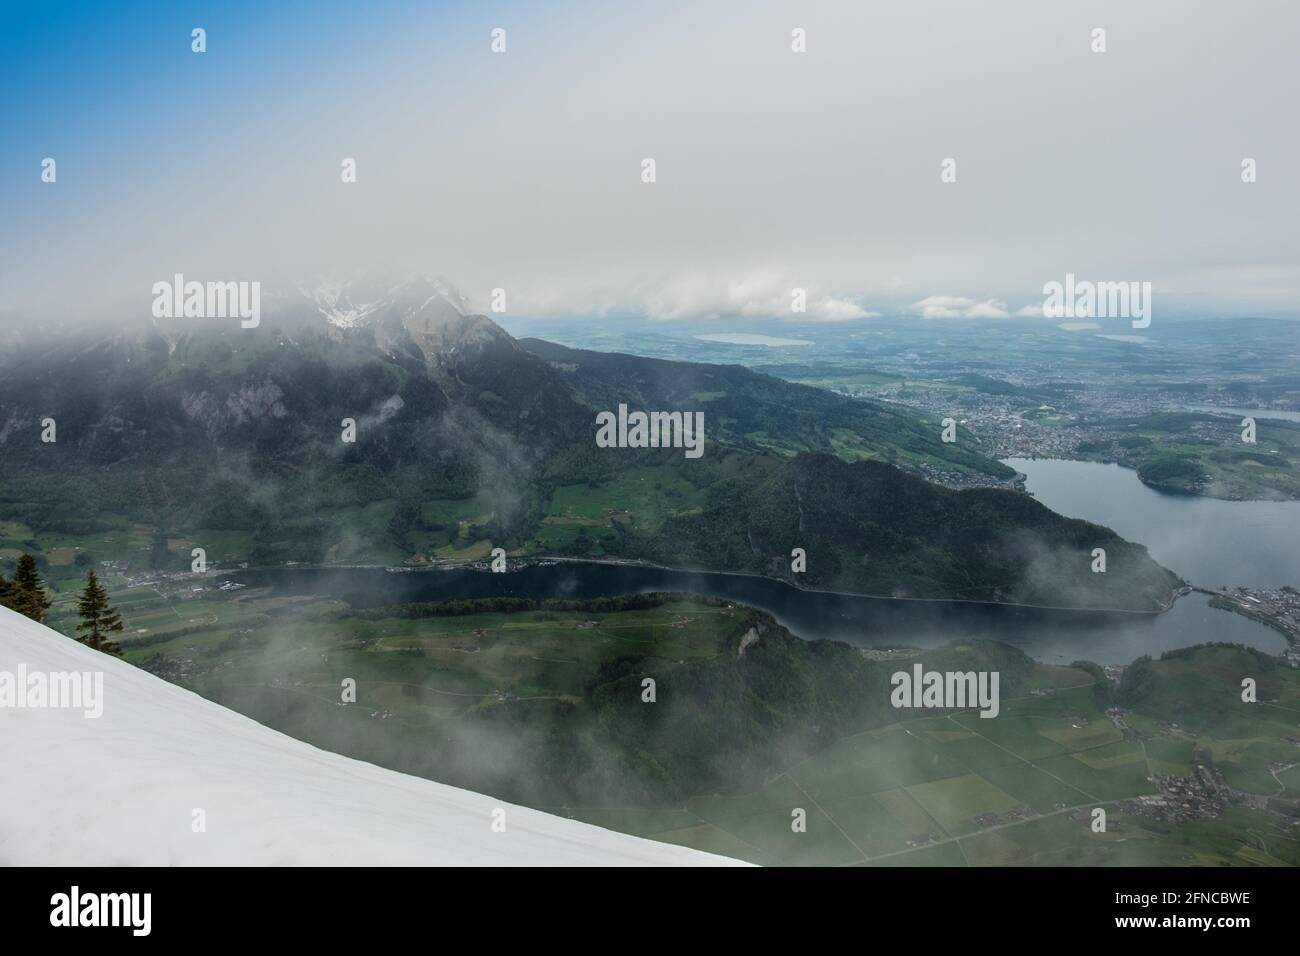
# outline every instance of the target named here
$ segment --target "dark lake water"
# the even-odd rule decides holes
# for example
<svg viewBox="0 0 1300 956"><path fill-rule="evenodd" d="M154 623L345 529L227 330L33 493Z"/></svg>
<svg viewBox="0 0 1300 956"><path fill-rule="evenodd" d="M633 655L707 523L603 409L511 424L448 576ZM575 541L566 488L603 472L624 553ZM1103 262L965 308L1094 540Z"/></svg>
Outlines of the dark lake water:
<svg viewBox="0 0 1300 956"><path fill-rule="evenodd" d="M1195 585L1212 588L1227 586L1279 587L1283 585L1300 586L1300 501L1229 501L1161 493L1142 484L1134 471L1113 464L1041 459L1008 459L1006 464L1028 475L1025 488L1051 509L1068 516L1082 518L1110 527L1126 539L1146 545L1153 558Z"/></svg>

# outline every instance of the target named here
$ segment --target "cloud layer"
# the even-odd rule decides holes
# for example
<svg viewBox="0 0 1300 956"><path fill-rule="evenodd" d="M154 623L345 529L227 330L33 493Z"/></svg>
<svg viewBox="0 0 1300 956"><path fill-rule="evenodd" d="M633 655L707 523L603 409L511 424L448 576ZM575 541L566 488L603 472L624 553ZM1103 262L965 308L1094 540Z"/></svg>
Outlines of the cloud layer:
<svg viewBox="0 0 1300 956"><path fill-rule="evenodd" d="M151 283L179 271L203 279L269 279L393 269L447 274L477 304L506 287L515 314L643 314L666 318L791 315L791 288L808 290L807 318L844 321L883 311L943 318L1014 316L1067 271L1100 279L1152 281L1163 312L1296 315L1300 310L1300 235L1290 211L1300 206L1300 179L1289 174L1300 146L1300 127L1275 121L1300 102L1293 38L1300 30L1300 5L1282 0L1206 4L1228 26L1177 0L1099 0L1086 7L1007 0L987 8L953 0L698 3L533 5L409 6L360 11L320 4L255 5L236 1L211 14L207 54L189 52L189 15L86 10L75 31L66 18L35 17L0 40L0 78L25 89L0 132L5 215L0 223L0 308L56 302L77 308L146 306ZM40 182L40 161L58 158L58 183ZM507 53L491 53L492 28L508 30ZM1257 159L1258 182L1241 182L1242 157ZM1091 52L1091 30L1108 30L1108 52ZM807 30L807 53L791 52L792 28ZM357 182L341 182L342 160L355 159ZM656 182L642 182L642 159L656 159ZM940 180L944 159L956 159L956 182Z"/></svg>

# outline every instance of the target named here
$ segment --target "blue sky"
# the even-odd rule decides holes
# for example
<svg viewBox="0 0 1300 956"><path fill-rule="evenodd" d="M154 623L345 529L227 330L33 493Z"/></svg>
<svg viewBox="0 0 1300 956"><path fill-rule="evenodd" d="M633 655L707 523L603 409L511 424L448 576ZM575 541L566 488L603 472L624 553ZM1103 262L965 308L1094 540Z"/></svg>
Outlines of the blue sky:
<svg viewBox="0 0 1300 956"><path fill-rule="evenodd" d="M26 3L9 1L4 7L0 70L9 103L3 133L6 150L40 146L90 160L106 152L138 159L150 136L165 150L183 149L237 123L349 102L356 80L382 79L418 59L429 71L452 70L470 53L470 31L479 31L496 16L520 17L520 4L393 3L389 0L354 2L260 2L184 3L100 2ZM191 52L191 29L206 29L209 49L202 57ZM368 63L371 76L356 75Z"/></svg>
<svg viewBox="0 0 1300 956"><path fill-rule="evenodd" d="M19 274L60 260L65 273L82 270L132 225L154 235L203 225L204 213L194 211L197 197L243 192L253 179L273 178L277 149L300 140L314 127L355 125L404 71L418 68L451 90L470 48L468 31L485 31L484 16L522 16L508 4L485 4L472 9L457 4L239 3L215 4L121 3L7 4L0 34L0 86L5 92L5 121L0 130L0 177L4 183L5 224L0 239L9 267ZM39 180L40 160L55 156L59 178L55 190ZM197 56L191 49L191 29L207 30L207 52Z"/></svg>
<svg viewBox="0 0 1300 956"><path fill-rule="evenodd" d="M368 3L335 2L109 3L9 3L4 6L0 32L0 86L5 90L5 120L0 129L0 175L6 212L0 247L14 276L59 261L67 272L96 269L103 253L140 225L176 233L221 227L206 210L224 194L238 205L253 182L298 177L303 171L276 165L282 148L321 131L359 129L416 74L453 97L473 51L486 47L490 26L500 18L521 26L535 17L526 4ZM46 156L56 159L58 180L54 188L40 181L40 163ZM193 28L206 30L207 51L200 56L191 50ZM349 155L365 152L365 136L350 142ZM438 101L430 100L425 120L436 121Z"/></svg>

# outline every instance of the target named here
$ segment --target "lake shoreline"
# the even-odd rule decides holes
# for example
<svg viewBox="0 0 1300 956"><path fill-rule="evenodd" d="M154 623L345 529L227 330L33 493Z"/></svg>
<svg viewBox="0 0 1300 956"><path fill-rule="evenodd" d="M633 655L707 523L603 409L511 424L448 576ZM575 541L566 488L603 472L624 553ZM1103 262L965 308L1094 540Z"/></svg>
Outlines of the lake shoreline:
<svg viewBox="0 0 1300 956"><path fill-rule="evenodd" d="M1149 610L1114 608L1056 606L970 599L927 597L903 597L812 588L784 579L751 572L722 571L702 568L678 568L630 559L601 559L552 556L537 556L526 560L636 567L680 573L695 573L755 579L785 585L801 593L873 600L992 607L1020 608L1034 610L1110 614L1130 614L1140 616L1154 616L1167 613L1178 599L1188 593L1190 588L1176 589L1168 603L1157 609Z"/></svg>
<svg viewBox="0 0 1300 956"><path fill-rule="evenodd" d="M1288 645L1276 631L1258 622L1209 607L1207 595L1187 593L1166 613L1055 610L992 603L978 604L865 597L799 589L777 580L758 576L675 571L622 563L550 560L536 564L520 562L512 573L491 573L483 568L447 567L423 569L425 573L394 573L383 568L305 567L247 570L224 575L254 589L266 589L270 595L316 595L339 600L359 610L400 605L465 601L503 597L580 600L655 592L695 593L767 612L793 634L807 640L836 640L863 648L936 647L956 641L993 640L1015 646L1047 664L1086 659L1105 665L1123 665L1143 655L1155 656L1178 647L1223 641L1246 644L1272 654L1281 654Z"/></svg>
<svg viewBox="0 0 1300 956"><path fill-rule="evenodd" d="M1194 591L1211 596L1210 606L1222 610L1237 614L1266 626L1282 634L1291 647L1300 647L1300 632L1289 627L1272 615L1246 606L1236 597L1230 593L1204 588L1193 588Z"/></svg>

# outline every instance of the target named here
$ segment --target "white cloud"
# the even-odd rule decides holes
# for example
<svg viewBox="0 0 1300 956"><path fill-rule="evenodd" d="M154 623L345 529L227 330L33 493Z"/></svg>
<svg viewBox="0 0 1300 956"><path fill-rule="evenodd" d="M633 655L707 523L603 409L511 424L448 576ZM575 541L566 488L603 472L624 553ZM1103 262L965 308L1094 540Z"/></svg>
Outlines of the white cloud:
<svg viewBox="0 0 1300 956"><path fill-rule="evenodd" d="M831 292L780 270L770 269L750 272L730 280L701 273L680 274L666 278L619 281L609 279L582 287L552 284L539 288L520 288L512 310L527 315L603 315L632 313L665 320L724 319L729 317L774 318L832 322L878 317L880 313L864 309L856 297ZM794 289L805 290L805 312L796 313L792 310Z"/></svg>
<svg viewBox="0 0 1300 956"><path fill-rule="evenodd" d="M969 297L945 295L934 295L912 304L911 308L925 319L1000 319L1007 318L1009 314L1005 302L993 298L978 300Z"/></svg>

